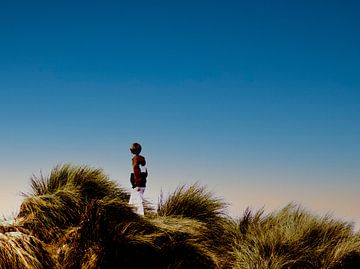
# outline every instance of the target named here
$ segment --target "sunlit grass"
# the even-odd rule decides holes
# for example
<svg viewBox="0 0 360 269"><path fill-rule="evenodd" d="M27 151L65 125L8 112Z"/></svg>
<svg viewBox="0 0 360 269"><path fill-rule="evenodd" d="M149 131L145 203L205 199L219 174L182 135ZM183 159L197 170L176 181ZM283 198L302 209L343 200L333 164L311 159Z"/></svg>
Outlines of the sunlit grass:
<svg viewBox="0 0 360 269"><path fill-rule="evenodd" d="M0 226L0 268L34 268L38 269L47 268L54 268L58 267L55 259L52 258L44 243L35 237L24 233L14 228L10 227L6 227Z"/></svg>
<svg viewBox="0 0 360 269"><path fill-rule="evenodd" d="M261 210L254 213L247 209L238 223L238 234L234 248L235 259L232 267L237 268L331 268L359 268L360 262L360 239L359 234L354 233L351 225L345 222L333 219L329 216L316 216L298 206L290 204L280 211L265 215Z"/></svg>

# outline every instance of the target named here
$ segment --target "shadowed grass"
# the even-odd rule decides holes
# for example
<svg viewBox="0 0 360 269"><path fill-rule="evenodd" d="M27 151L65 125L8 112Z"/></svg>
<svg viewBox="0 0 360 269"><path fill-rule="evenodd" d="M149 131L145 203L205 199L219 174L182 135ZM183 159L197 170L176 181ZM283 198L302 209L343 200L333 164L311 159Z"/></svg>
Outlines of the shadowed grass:
<svg viewBox="0 0 360 269"><path fill-rule="evenodd" d="M87 268L193 268L218 268L216 256L209 248L209 241L203 236L207 230L205 226L195 220L178 218L161 218L147 219L137 216L128 205L118 200L97 200L89 205L80 226L70 230L59 244L59 262L66 268L81 268L82 264L87 264Z"/></svg>

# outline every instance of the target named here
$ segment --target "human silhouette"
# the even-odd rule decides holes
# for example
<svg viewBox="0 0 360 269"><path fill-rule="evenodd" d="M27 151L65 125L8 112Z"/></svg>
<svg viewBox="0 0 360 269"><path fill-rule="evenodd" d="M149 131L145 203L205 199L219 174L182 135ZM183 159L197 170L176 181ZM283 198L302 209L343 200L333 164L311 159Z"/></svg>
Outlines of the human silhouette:
<svg viewBox="0 0 360 269"><path fill-rule="evenodd" d="M144 209L143 202L144 200L143 195L146 187L147 177L148 173L145 167L146 163L144 156L140 155L142 148L139 143L133 143L130 148L131 153L134 154L132 161L133 173L131 173L130 180L133 189L130 196L129 205L133 205L139 215L144 215ZM144 171L142 171L142 167Z"/></svg>

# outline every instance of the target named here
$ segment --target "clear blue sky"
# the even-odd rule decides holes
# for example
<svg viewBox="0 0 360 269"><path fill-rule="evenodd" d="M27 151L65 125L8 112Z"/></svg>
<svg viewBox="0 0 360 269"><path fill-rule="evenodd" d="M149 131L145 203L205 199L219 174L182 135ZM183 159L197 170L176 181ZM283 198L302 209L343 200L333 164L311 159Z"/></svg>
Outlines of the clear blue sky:
<svg viewBox="0 0 360 269"><path fill-rule="evenodd" d="M17 209L21 200L17 193L28 190L29 177L42 171L47 174L57 163L87 164L103 168L115 180L127 187L131 156L127 148L134 141L142 142L151 175L148 192L149 199L155 200L161 189L170 191L180 184L198 182L205 185L232 204L231 211L240 214L247 205L272 210L294 200L318 212L334 211L335 215L360 222L359 198L356 193L360 186L360 16L360 4L356 1L132 1L15 1L0 2L0 146L1 150L0 161L0 212L7 214Z"/></svg>

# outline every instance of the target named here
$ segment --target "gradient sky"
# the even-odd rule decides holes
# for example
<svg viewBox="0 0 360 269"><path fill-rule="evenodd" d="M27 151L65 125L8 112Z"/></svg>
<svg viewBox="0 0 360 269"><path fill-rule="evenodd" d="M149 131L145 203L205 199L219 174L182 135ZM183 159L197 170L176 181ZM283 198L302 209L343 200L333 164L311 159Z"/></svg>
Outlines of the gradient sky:
<svg viewBox="0 0 360 269"><path fill-rule="evenodd" d="M293 200L319 214L331 212L337 217L360 223L360 142L360 5L358 1L124 1L4 1L0 1L0 182L0 214L7 216L16 213L22 199L18 193L29 191L29 180L32 174L48 173L58 163L84 164L103 168L112 179L129 189L130 158L129 145L136 141L143 145L143 153L148 160L149 184L145 196L156 203L161 190L167 193L180 185L198 182L231 204L229 213L239 217L248 205L256 209L264 206L267 211L277 210Z"/></svg>

